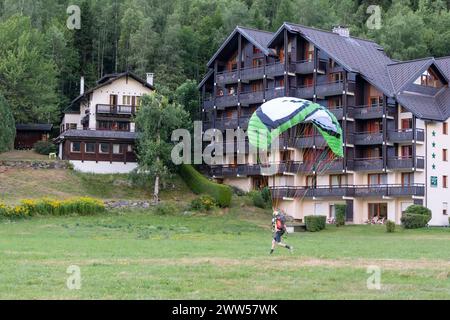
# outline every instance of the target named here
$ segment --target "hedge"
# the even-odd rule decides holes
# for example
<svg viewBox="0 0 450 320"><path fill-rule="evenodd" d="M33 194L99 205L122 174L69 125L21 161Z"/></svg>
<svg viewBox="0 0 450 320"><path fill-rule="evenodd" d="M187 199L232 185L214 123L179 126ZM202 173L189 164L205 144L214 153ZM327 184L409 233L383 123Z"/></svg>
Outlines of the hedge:
<svg viewBox="0 0 450 320"><path fill-rule="evenodd" d="M0 94L0 117L1 121L0 132L0 153L8 151L14 149L14 142L16 134L15 121L13 115L9 106L7 103L5 98Z"/></svg>
<svg viewBox="0 0 450 320"><path fill-rule="evenodd" d="M0 217L12 219L19 218L25 218L40 215L55 215L59 216L69 214L91 215L97 213L103 212L106 210L103 202L96 199L85 197L77 198L63 200L54 200L45 198L36 200L32 199L23 200L20 205L12 206L7 206L0 203Z"/></svg>
<svg viewBox="0 0 450 320"><path fill-rule="evenodd" d="M314 232L319 231L325 229L326 223L326 216L322 215L308 215L310 216L305 216L305 220L306 228L307 231Z"/></svg>
<svg viewBox="0 0 450 320"><path fill-rule="evenodd" d="M395 226L396 228L395 222L391 220L387 220L386 223L386 231L389 233L395 232Z"/></svg>
<svg viewBox="0 0 450 320"><path fill-rule="evenodd" d="M49 155L50 153L54 153L58 150L57 149L56 145L51 142L47 141L37 141L33 146L34 150L39 154L45 155Z"/></svg>
<svg viewBox="0 0 450 320"><path fill-rule="evenodd" d="M216 183L209 180L196 170L190 165L182 164L179 168L179 173L180 175L192 191L197 194L207 194L214 198L217 203L220 207L227 207L230 205L232 196L232 190L229 186L221 184Z"/></svg>
<svg viewBox="0 0 450 320"><path fill-rule="evenodd" d="M431 211L427 208L420 205L411 205L406 209L404 214L401 218L401 222L405 229L409 229L422 228L427 225L431 218Z"/></svg>
<svg viewBox="0 0 450 320"><path fill-rule="evenodd" d="M346 215L346 205L342 204L336 204L335 206L336 222L336 226L343 226L345 225Z"/></svg>

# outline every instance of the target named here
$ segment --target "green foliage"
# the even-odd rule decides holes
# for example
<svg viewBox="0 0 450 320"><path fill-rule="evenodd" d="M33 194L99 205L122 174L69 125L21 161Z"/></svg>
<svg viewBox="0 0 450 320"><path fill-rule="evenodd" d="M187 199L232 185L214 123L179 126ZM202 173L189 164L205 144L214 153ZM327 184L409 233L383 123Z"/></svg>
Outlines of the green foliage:
<svg viewBox="0 0 450 320"><path fill-rule="evenodd" d="M249 192L249 194L250 198L251 197L253 205L256 207L261 208L267 208L267 204L260 191L253 191Z"/></svg>
<svg viewBox="0 0 450 320"><path fill-rule="evenodd" d="M387 220L385 224L386 224L386 230L388 233L392 233L395 232L395 228L396 226L394 221L388 220Z"/></svg>
<svg viewBox="0 0 450 320"><path fill-rule="evenodd" d="M335 205L336 219L336 226L343 226L345 225L346 215L346 205L342 204L337 204Z"/></svg>
<svg viewBox="0 0 450 320"><path fill-rule="evenodd" d="M316 216L314 215L304 216L307 231L314 232L316 232L325 229L326 223L326 216L322 215L318 215Z"/></svg>
<svg viewBox="0 0 450 320"><path fill-rule="evenodd" d="M170 177L171 169L173 169L173 164L171 160L171 150L173 147L171 140L172 131L179 128L183 128L187 122L188 114L180 105L169 103L168 99L157 93L146 95L142 98L142 103L136 116L136 126L139 133L137 144L139 171L155 179L155 184L154 197L158 197L159 184L164 180Z"/></svg>
<svg viewBox="0 0 450 320"><path fill-rule="evenodd" d="M53 153L57 151L57 149L56 145L49 141L37 141L33 146L34 150L38 153L43 155L47 155L51 153Z"/></svg>
<svg viewBox="0 0 450 320"><path fill-rule="evenodd" d="M2 122L0 128L0 153L14 149L14 141L16 133L15 124L14 118L8 105L4 97L0 93L0 118Z"/></svg>
<svg viewBox="0 0 450 320"><path fill-rule="evenodd" d="M190 207L194 210L203 211L209 211L217 206L215 199L208 195L201 195L201 196L191 201Z"/></svg>
<svg viewBox="0 0 450 320"><path fill-rule="evenodd" d="M163 202L165 203L161 203L155 206L154 211L154 212L156 215L165 216L174 215L179 213L180 209L174 204L170 202Z"/></svg>
<svg viewBox="0 0 450 320"><path fill-rule="evenodd" d="M175 101L179 104L183 106L184 108L190 115L191 120L199 119L199 98L200 100L199 92L197 88L197 83L193 80L187 80L175 90Z"/></svg>
<svg viewBox="0 0 450 320"><path fill-rule="evenodd" d="M90 215L104 212L106 210L103 202L96 199L85 197L75 198L61 201L48 199L47 198L36 200L27 199L22 201L21 204L13 207L7 206L0 203L0 217L13 219L30 217L38 215L53 215L58 216L70 214Z"/></svg>
<svg viewBox="0 0 450 320"><path fill-rule="evenodd" d="M427 225L431 218L431 211L427 208L420 205L411 205L405 210L404 214L401 218L401 222L405 229L410 229L422 228Z"/></svg>
<svg viewBox="0 0 450 320"><path fill-rule="evenodd" d="M230 205L232 197L232 190L229 186L221 184L216 183L209 180L196 170L190 165L183 164L179 166L179 171L180 175L193 192L197 194L207 194L213 197L217 203L221 207L227 207Z"/></svg>

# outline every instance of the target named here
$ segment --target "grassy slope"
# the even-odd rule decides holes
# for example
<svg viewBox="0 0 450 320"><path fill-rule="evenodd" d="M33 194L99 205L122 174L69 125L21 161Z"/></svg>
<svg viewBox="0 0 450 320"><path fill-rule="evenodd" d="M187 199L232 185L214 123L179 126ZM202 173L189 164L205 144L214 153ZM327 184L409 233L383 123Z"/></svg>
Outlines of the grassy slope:
<svg viewBox="0 0 450 320"><path fill-rule="evenodd" d="M181 299L214 298L258 298L294 299L339 298L356 299L405 298L450 298L450 230L442 229L402 231L388 235L382 226L348 226L339 229L332 227L318 233L304 233L288 235L287 241L297 249L293 255L280 248L272 257L268 255L271 238L269 213L244 205L242 200L234 199L234 206L225 212L220 211L211 216L157 216L148 212L126 212L89 217L39 218L27 221L0 224L0 298L136 298L140 299L177 298ZM82 275L82 290L74 291L66 289L66 268L73 264L80 266ZM382 290L367 290L367 265L379 265L382 270Z"/></svg>
<svg viewBox="0 0 450 320"><path fill-rule="evenodd" d="M41 170L9 168L5 171L0 172L0 202L4 202L8 204L14 204L25 198L35 198L46 197L62 199L77 196L89 196L104 199L151 199L151 189L147 190L130 186L125 175L103 175L83 174L68 170ZM183 182L179 178L175 178L169 185L170 192L162 192L162 199L177 197L183 197L192 198L193 196Z"/></svg>
<svg viewBox="0 0 450 320"><path fill-rule="evenodd" d="M49 156L43 155L37 153L32 150L14 150L12 151L7 152L3 153L0 153L0 160L49 160Z"/></svg>

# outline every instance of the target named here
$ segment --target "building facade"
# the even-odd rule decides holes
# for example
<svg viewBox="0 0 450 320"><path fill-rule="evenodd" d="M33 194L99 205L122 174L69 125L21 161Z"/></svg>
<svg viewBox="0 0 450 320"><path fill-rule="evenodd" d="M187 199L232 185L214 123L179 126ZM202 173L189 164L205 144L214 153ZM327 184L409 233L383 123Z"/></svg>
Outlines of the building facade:
<svg viewBox="0 0 450 320"><path fill-rule="evenodd" d="M146 81L130 72L107 75L98 80L94 88L85 91L83 77L80 84L80 94L65 110L60 129L60 134L56 141L59 146L59 155L60 159L68 160L73 164L75 169L83 172L102 173L128 173L137 167L135 148L136 133L133 118L140 103L141 96L153 92L153 74L148 74Z"/></svg>
<svg viewBox="0 0 450 320"><path fill-rule="evenodd" d="M334 217L336 204L347 204L347 222L362 223L374 219L389 219L399 223L403 211L411 204L422 204L432 210L431 225L448 225L449 174L448 151L450 144L448 133L448 119L450 115L450 57L421 59L410 61L394 61L387 56L381 47L372 41L351 37L347 29L342 27L327 31L284 22L276 34L237 26L208 63L209 70L199 86L202 96L202 114L203 130L214 128L222 130L246 127L250 116L262 103L276 97L289 96L311 100L328 108L338 119L343 130L344 157L330 161L325 168L317 169L317 154L323 154L327 147L322 138L311 125L296 126L283 135L278 153L272 156L278 167L278 174L272 177L261 176L260 165L254 155L248 152L248 143L246 142L245 164L237 164L236 156L227 156L222 164L209 167L212 177L246 191L269 185L276 205L298 220L306 215L319 214Z"/></svg>

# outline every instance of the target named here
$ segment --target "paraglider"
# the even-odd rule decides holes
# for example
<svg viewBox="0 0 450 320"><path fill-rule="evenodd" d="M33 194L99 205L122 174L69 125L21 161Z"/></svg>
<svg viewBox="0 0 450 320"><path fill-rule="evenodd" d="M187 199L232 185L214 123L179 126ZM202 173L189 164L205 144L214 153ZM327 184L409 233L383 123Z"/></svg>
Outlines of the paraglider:
<svg viewBox="0 0 450 320"><path fill-rule="evenodd" d="M312 123L324 138L328 146L336 156L343 157L342 138L342 130L335 116L326 108L316 103L307 100L291 97L282 97L273 99L261 105L252 115L250 119L247 132L250 144L262 150L267 150L274 139L284 132L298 124L307 123Z"/></svg>

